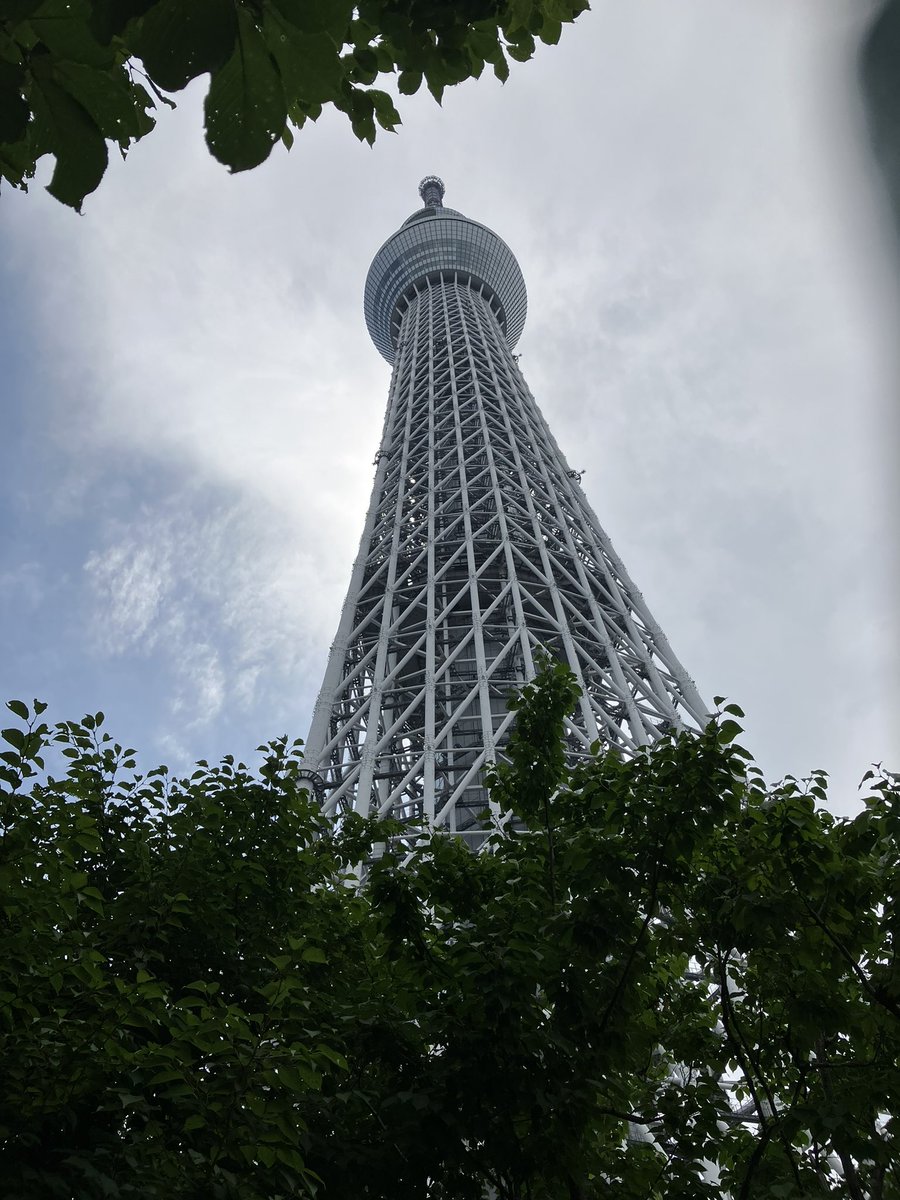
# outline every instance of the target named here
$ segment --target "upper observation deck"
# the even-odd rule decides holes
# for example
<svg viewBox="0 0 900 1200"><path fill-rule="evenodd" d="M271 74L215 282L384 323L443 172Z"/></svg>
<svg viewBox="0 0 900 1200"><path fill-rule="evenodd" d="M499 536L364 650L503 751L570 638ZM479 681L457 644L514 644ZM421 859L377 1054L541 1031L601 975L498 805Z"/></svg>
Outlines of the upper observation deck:
<svg viewBox="0 0 900 1200"><path fill-rule="evenodd" d="M505 242L488 228L443 205L444 185L436 176L426 176L418 189L425 206L412 214L378 251L369 269L365 287L364 306L367 328L378 350L388 362L393 363L402 309L419 284L442 273L465 279L489 297L510 347L514 347L523 331L527 308L526 287L519 264Z"/></svg>

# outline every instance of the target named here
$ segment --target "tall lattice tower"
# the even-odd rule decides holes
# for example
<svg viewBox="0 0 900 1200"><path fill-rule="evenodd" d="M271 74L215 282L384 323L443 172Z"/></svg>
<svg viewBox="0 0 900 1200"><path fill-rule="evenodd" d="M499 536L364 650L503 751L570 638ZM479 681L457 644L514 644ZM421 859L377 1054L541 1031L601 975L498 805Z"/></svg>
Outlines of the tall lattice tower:
<svg viewBox="0 0 900 1200"><path fill-rule="evenodd" d="M506 244L488 228L445 206L442 180L429 175L418 188L424 204L385 242L372 261L365 288L365 314L370 336L393 370L373 491L361 542L308 738L306 766L328 812L358 810L446 828L476 843L487 800L482 771L499 753L512 720L506 698L535 674L535 657L542 647L569 664L582 688L582 699L567 731L572 757L587 753L596 740L631 751L674 724L703 724L707 709L617 557L528 389L513 353L526 319L526 287L518 263Z"/></svg>

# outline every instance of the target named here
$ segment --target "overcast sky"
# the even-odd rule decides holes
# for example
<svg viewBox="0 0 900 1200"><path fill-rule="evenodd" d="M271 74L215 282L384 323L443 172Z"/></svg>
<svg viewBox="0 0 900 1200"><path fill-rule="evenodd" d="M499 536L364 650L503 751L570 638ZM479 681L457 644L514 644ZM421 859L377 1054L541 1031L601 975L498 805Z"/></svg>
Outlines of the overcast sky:
<svg viewBox="0 0 900 1200"><path fill-rule="evenodd" d="M0 447L0 693L48 700L57 719L103 708L111 729L151 759L183 768L196 758L250 754L259 740L285 732L304 737L361 533L390 374L368 339L361 311L365 274L378 245L418 206L417 181L431 171L446 180L446 203L497 230L519 257L530 295L520 364L569 461L673 648L707 700L724 693L747 709L747 742L770 777L824 767L835 776L835 807L851 810L858 778L873 758L899 765L894 490L899 257L868 150L855 74L855 46L872 7L857 0L596 0L594 8L502 86L488 78L453 89L440 108L426 95L402 99L403 128L369 148L357 143L341 114L327 114L255 173L231 177L208 157L202 142L201 88L189 91L75 216L36 187L0 197L2 440Z"/></svg>

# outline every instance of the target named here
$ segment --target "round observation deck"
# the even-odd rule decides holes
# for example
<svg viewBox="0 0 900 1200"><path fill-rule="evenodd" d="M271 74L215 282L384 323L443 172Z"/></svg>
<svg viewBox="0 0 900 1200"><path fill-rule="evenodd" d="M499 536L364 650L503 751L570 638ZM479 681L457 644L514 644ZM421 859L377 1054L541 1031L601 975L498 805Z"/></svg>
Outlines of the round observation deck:
<svg viewBox="0 0 900 1200"><path fill-rule="evenodd" d="M386 360L393 364L401 309L415 292L416 285L441 273L464 278L474 287L488 296L511 349L515 346L523 330L527 308L527 292L520 267L506 243L488 228L443 205L444 184L437 176L427 176L419 185L424 207L412 214L378 251L369 269L365 287L364 310L368 330L376 347Z"/></svg>

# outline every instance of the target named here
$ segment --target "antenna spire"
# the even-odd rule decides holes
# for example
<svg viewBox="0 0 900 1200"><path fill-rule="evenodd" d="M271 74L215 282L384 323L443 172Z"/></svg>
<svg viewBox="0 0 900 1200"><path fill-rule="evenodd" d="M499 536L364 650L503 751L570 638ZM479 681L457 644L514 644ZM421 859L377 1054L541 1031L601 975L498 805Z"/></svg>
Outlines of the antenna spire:
<svg viewBox="0 0 900 1200"><path fill-rule="evenodd" d="M418 190L425 206L441 207L445 190L444 182L435 175L428 175L420 182Z"/></svg>

